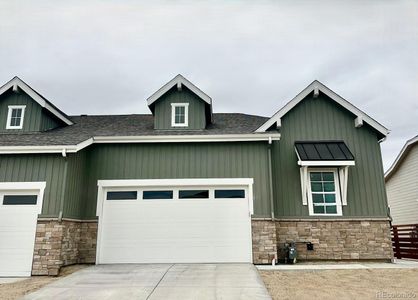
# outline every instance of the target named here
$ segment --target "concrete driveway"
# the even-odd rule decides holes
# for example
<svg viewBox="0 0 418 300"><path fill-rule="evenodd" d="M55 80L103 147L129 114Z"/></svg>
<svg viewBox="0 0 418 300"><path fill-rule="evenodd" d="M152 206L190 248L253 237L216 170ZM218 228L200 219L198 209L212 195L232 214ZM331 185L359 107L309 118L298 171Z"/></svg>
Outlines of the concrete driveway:
<svg viewBox="0 0 418 300"><path fill-rule="evenodd" d="M271 299L254 265L250 264L126 264L122 265L100 265L87 268L74 273L22 298L25 299L98 299L115 299L119 300L128 299L229 299Z"/></svg>

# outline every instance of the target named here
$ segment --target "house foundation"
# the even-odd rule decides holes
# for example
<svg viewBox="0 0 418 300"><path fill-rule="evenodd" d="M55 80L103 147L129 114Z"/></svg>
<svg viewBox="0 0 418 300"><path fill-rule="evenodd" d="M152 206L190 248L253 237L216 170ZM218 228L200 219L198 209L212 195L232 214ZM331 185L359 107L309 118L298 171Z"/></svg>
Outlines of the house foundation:
<svg viewBox="0 0 418 300"><path fill-rule="evenodd" d="M253 264L271 264L273 258L284 259L285 255L284 247L287 242L296 242L296 247L298 251L298 260L371 260L390 261L392 257L392 246L390 234L389 220L275 220L254 219L252 223L252 240ZM60 267L78 263L95 263L96 258L97 232L98 225L96 221L63 220L61 221L55 220L39 219L37 226L32 271L32 275L58 275ZM307 250L307 243L313 244L313 250Z"/></svg>
<svg viewBox="0 0 418 300"><path fill-rule="evenodd" d="M392 258L392 245L390 233L390 225L388 220L302 220L296 221L280 220L275 222L279 258L284 258L285 252L283 248L285 243L292 241L296 242L296 246L299 260L375 260L390 261ZM313 250L308 250L307 243L313 244Z"/></svg>
<svg viewBox="0 0 418 300"><path fill-rule="evenodd" d="M49 275L54 276L58 275L60 268L63 266L79 263L94 263L96 250L97 236L97 221L92 221L64 220L60 221L52 219L39 219L37 224L34 251L32 269L32 275Z"/></svg>

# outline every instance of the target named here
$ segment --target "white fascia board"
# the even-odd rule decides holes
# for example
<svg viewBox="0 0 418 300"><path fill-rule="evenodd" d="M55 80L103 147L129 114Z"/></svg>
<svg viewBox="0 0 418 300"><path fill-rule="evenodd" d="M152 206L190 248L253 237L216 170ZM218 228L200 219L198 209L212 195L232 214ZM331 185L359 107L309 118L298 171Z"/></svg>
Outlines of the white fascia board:
<svg viewBox="0 0 418 300"><path fill-rule="evenodd" d="M65 145L43 146L0 146L0 154L22 154L45 153L75 153L92 144L94 140L91 138L87 140L80 143L76 145Z"/></svg>
<svg viewBox="0 0 418 300"><path fill-rule="evenodd" d="M193 179L187 178L185 179L142 179L120 180L98 180L98 186L103 188L108 187L128 187L145 186L149 187L151 186L155 187L162 186L226 186L231 186L248 185L253 184L254 181L253 178L196 178Z"/></svg>
<svg viewBox="0 0 418 300"><path fill-rule="evenodd" d="M61 120L68 125L73 125L73 122L53 107L46 101L41 97L29 86L19 78L18 77L14 77L13 79L4 85L0 88L0 95L2 94L11 88L16 89L17 86L27 94L42 107L46 109Z"/></svg>
<svg viewBox="0 0 418 300"><path fill-rule="evenodd" d="M178 142L176 143L185 142L228 142L251 141L269 141L269 139L274 140L280 140L280 134L276 133L277 134L236 134L214 135L172 135L150 136L110 136L94 137L94 143L169 143Z"/></svg>
<svg viewBox="0 0 418 300"><path fill-rule="evenodd" d="M147 103L149 107L152 104L168 91L174 86L184 85L208 104L211 105L212 101L210 97L202 91L199 88L189 81L184 77L182 75L178 74L178 75L174 77L174 78L164 85L147 99Z"/></svg>
<svg viewBox="0 0 418 300"><path fill-rule="evenodd" d="M0 146L0 154L20 154L43 153L75 153L94 143L175 143L198 142L230 142L253 141L267 141L271 140L276 141L280 140L280 134L276 133L277 134L247 134L225 135L178 135L156 136L101 136L88 139L76 145L65 145L43 146Z"/></svg>
<svg viewBox="0 0 418 300"><path fill-rule="evenodd" d="M303 166L353 166L355 165L355 161L351 160L353 161L300 161L299 159L298 164L298 165Z"/></svg>
<svg viewBox="0 0 418 300"><path fill-rule="evenodd" d="M387 179L389 178L398 166L398 165L402 160L404 156L407 152L407 150L411 147L416 143L418 143L418 136L415 137L407 141L403 147L400 152L397 156L395 160L390 167L385 173L384 177Z"/></svg>
<svg viewBox="0 0 418 300"><path fill-rule="evenodd" d="M315 80L290 101L282 108L272 116L272 117L256 130L256 132L264 132L267 130L277 122L280 122L281 118L286 114L311 93L316 90L318 90L323 93L356 116L356 118L360 118L383 135L386 136L391 132L385 127L372 118L349 102L340 96L320 82Z"/></svg>

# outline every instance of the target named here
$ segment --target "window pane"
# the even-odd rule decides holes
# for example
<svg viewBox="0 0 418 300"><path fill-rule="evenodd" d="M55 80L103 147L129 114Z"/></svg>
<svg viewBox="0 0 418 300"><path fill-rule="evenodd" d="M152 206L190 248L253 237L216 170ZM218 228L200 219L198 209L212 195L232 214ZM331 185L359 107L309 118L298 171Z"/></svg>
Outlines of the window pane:
<svg viewBox="0 0 418 300"><path fill-rule="evenodd" d="M175 118L175 123L177 124L181 124L185 123L185 116L183 115L184 116L178 115L176 115Z"/></svg>
<svg viewBox="0 0 418 300"><path fill-rule="evenodd" d="M314 204L315 203L324 203L323 194L312 194Z"/></svg>
<svg viewBox="0 0 418 300"><path fill-rule="evenodd" d="M107 192L107 200L136 200L137 198L137 191L120 191L116 192Z"/></svg>
<svg viewBox="0 0 418 300"><path fill-rule="evenodd" d="M328 203L334 203L336 202L335 198L335 194L327 194L323 195L325 196L325 202Z"/></svg>
<svg viewBox="0 0 418 300"><path fill-rule="evenodd" d="M184 115L185 113L185 107L183 106L176 106L175 109L175 114L178 115Z"/></svg>
<svg viewBox="0 0 418 300"><path fill-rule="evenodd" d="M318 183L315 182L311 183L311 190L314 192L322 192L323 190L322 183Z"/></svg>
<svg viewBox="0 0 418 300"><path fill-rule="evenodd" d="M12 117L10 121L10 125L13 126L20 126L20 124L21 118L16 118Z"/></svg>
<svg viewBox="0 0 418 300"><path fill-rule="evenodd" d="M215 190L215 198L245 198L245 190Z"/></svg>
<svg viewBox="0 0 418 300"><path fill-rule="evenodd" d="M324 172L323 174L322 172L323 181L334 181L334 173L330 172Z"/></svg>
<svg viewBox="0 0 418 300"><path fill-rule="evenodd" d="M321 173L317 172L310 172L310 180L313 181L321 181Z"/></svg>
<svg viewBox="0 0 418 300"><path fill-rule="evenodd" d="M324 213L324 206L315 206L313 207L314 209L314 213Z"/></svg>
<svg viewBox="0 0 418 300"><path fill-rule="evenodd" d="M3 204L6 205L36 205L37 201L37 195L5 195L3 199Z"/></svg>
<svg viewBox="0 0 418 300"><path fill-rule="evenodd" d="M207 198L205 199L209 198L209 191L207 190L183 190L179 191L179 198L182 199L191 199L200 198L198 199Z"/></svg>
<svg viewBox="0 0 418 300"><path fill-rule="evenodd" d="M144 191L143 194L143 199L147 200L148 199L173 199L173 191Z"/></svg>
<svg viewBox="0 0 418 300"><path fill-rule="evenodd" d="M335 206L326 206L326 213L332 214L336 214L337 212L337 207Z"/></svg>
<svg viewBox="0 0 418 300"><path fill-rule="evenodd" d="M11 116L12 118L16 118L17 117L21 115L17 113L21 112L20 111L20 109L14 109L16 108L12 109Z"/></svg>
<svg viewBox="0 0 418 300"><path fill-rule="evenodd" d="M327 183L323 183L324 187L324 191L327 192L331 192L335 191L335 186L333 182L325 182Z"/></svg>

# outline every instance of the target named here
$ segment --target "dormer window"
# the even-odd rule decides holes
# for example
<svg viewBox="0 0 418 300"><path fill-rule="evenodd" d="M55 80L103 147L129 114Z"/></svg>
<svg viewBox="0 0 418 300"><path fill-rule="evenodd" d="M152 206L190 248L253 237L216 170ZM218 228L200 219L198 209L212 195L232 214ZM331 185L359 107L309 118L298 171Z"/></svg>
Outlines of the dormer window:
<svg viewBox="0 0 418 300"><path fill-rule="evenodd" d="M187 127L188 125L188 109L189 103L173 103L171 104L172 110L172 122L171 120L172 127Z"/></svg>
<svg viewBox="0 0 418 300"><path fill-rule="evenodd" d="M7 120L6 129L22 129L23 127L24 115L26 106L24 105L15 105L11 106L8 106L8 113Z"/></svg>

